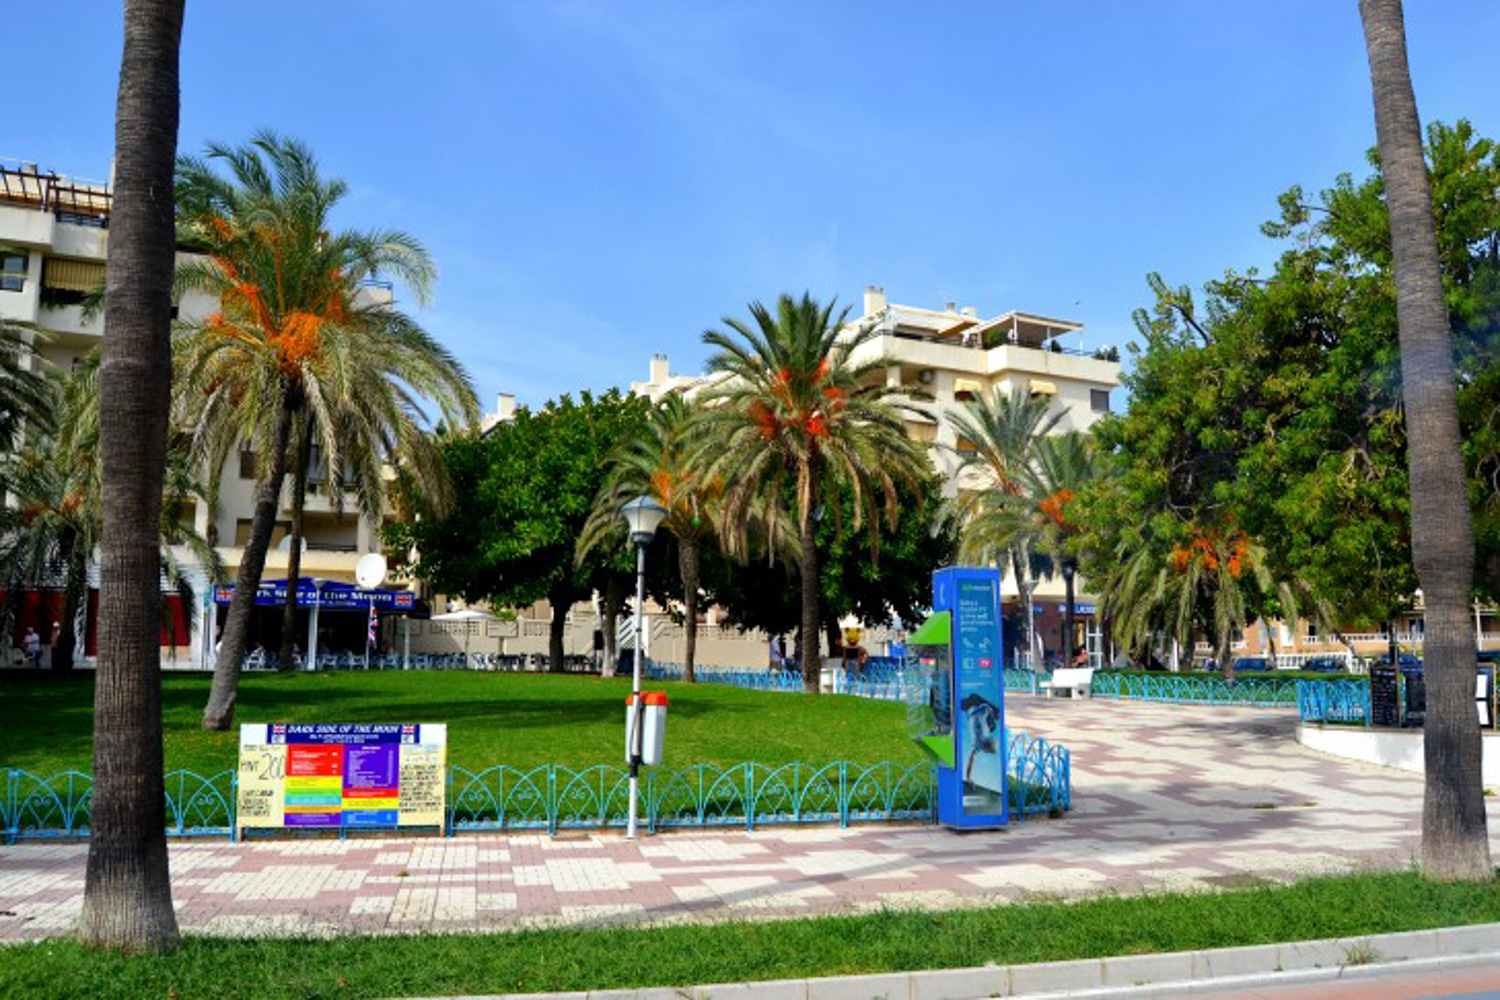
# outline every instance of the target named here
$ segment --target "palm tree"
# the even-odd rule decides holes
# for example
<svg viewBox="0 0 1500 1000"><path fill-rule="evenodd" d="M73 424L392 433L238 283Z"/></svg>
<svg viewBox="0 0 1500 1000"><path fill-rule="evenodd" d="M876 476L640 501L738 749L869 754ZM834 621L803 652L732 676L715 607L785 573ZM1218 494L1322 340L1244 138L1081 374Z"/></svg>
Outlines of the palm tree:
<svg viewBox="0 0 1500 1000"><path fill-rule="evenodd" d="M29 325L0 318L0 445L7 445L15 440L22 427L28 424L46 427L50 425L53 405L52 392L53 386L40 365L40 359L35 350L35 342L46 334Z"/></svg>
<svg viewBox="0 0 1500 1000"><path fill-rule="evenodd" d="M1050 409L1048 396L1032 394L1018 385L1007 394L997 387L991 395L982 394L945 415L964 447L951 449L958 460L957 477L961 487L953 508L960 525L979 515L988 494L1019 495L1023 488L1025 472L1034 460L1039 441L1054 430L1064 414ZM1037 555L1025 533L1018 533L1005 545L993 547L994 539L980 532L962 533L959 556L966 562L1000 563L1009 560L1023 606L1026 623L1028 653L1035 659L1037 654L1033 612L1033 570Z"/></svg>
<svg viewBox="0 0 1500 1000"><path fill-rule="evenodd" d="M184 203L179 230L203 255L179 269L178 287L206 292L221 303L218 311L185 329L177 343L179 379L196 389L192 422L196 453L212 471L221 468L233 448L248 439L259 458L255 508L226 620L203 726L221 730L231 724L254 598L275 524L294 432L319 445L332 483L350 477L366 517L380 511L383 463L399 454L427 482L441 482L441 466L428 437L421 399L433 400L447 424L466 427L477 421L478 401L459 362L410 318L361 288L363 278L391 274L424 300L434 274L432 264L417 240L399 232L332 232L328 215L346 191L343 181L322 179L311 151L301 144L265 131L241 148L210 145L207 160L186 158L179 164L178 184ZM211 166L226 163L232 179L221 178Z"/></svg>
<svg viewBox="0 0 1500 1000"><path fill-rule="evenodd" d="M1065 584L1063 662L1070 665L1073 653L1075 595L1074 590L1077 556L1073 543L1081 526L1069 508L1076 496L1091 482L1097 472L1089 441L1083 433L1075 431L1060 435L1048 435L1035 439L1029 461L1012 469L1014 490L989 490L971 497L961 537L961 551L990 553L1016 551L1044 555L1051 564L1061 568Z"/></svg>
<svg viewBox="0 0 1500 1000"><path fill-rule="evenodd" d="M1265 547L1228 521L1212 527L1193 526L1182 541L1169 547L1133 536L1120 541L1112 567L1097 580L1101 612L1111 620L1116 640L1129 650L1145 650L1159 633L1190 650L1194 635L1201 628L1214 638L1215 657L1228 681L1235 679L1229 652L1233 636L1263 614L1269 599L1273 598L1283 620L1294 621L1304 614L1325 627L1331 620L1330 610L1301 579L1278 578L1271 570Z"/></svg>
<svg viewBox="0 0 1500 1000"><path fill-rule="evenodd" d="M723 490L722 482L707 476L693 458L691 446L700 421L697 410L679 395L671 393L649 412L640 435L624 443L614 457L606 480L577 544L579 561L600 544L619 544L622 538L620 510L627 501L646 494L668 511L662 522L678 541L678 569L683 589L685 613L684 681L694 682L698 606L703 546L711 540Z"/></svg>
<svg viewBox="0 0 1500 1000"><path fill-rule="evenodd" d="M99 384L103 495L99 662L95 680L94 748L89 850L79 934L85 944L132 952L164 952L179 941L168 872L160 683L159 531L171 393L170 309L175 248L172 183L180 98L178 79L183 0L125 0L124 43L116 112L114 193L108 238L105 336Z"/></svg>
<svg viewBox="0 0 1500 1000"><path fill-rule="evenodd" d="M743 534L749 513L758 506L767 510L766 531L772 537L780 530L780 499L789 489L795 498L792 514L800 541L802 667L805 691L817 693L819 680L820 594L815 528L826 499L840 482L848 485L854 496L854 529L867 528L872 556L878 558L881 521L893 526L897 515L897 481L913 483L927 470L926 456L906 434L896 395L902 390L887 386L883 358L855 361L852 354L875 335L870 325L841 333L848 309L834 316L832 302L825 308L806 294L799 300L783 293L773 313L757 301L749 306L752 323L725 317L729 332L709 330L702 340L719 350L708 360L708 369L726 376L705 396L704 437L693 449L706 477L726 483L719 518L725 535Z"/></svg>
<svg viewBox="0 0 1500 1000"><path fill-rule="evenodd" d="M16 502L0 511L0 577L9 592L61 581L64 598L51 658L54 670L65 671L73 667L77 642L76 622L87 587L87 565L102 535L102 502L98 378L100 354L95 350L85 357L54 396L57 412L54 434L32 424L23 445L0 461L0 475ZM222 564L214 549L176 516L161 518L160 557L163 575L184 595L192 594L176 550L183 550L213 583L222 575ZM169 438L162 503L164 511L176 512L199 498L200 488L191 475L182 441Z"/></svg>
<svg viewBox="0 0 1500 1000"><path fill-rule="evenodd" d="M1407 57L1401 0L1360 0L1359 7L1367 45L1382 176L1389 214L1407 436L1413 560L1425 602L1428 711L1424 727L1425 779L1422 848L1423 869L1433 877L1481 880L1493 879L1482 785L1480 735L1473 722L1473 678L1475 643L1467 618L1473 580L1474 545L1462 457L1450 337L1431 193Z"/></svg>

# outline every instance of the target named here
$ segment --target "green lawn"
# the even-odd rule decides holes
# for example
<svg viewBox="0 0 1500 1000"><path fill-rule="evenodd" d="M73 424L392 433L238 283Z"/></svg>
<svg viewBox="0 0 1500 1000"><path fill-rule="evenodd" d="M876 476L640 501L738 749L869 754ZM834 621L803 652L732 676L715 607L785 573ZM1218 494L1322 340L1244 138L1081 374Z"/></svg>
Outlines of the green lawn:
<svg viewBox="0 0 1500 1000"><path fill-rule="evenodd" d="M552 763L575 767L624 761L624 703L630 680L495 673L376 671L302 674L248 674L242 680L237 722L360 723L449 723L449 763L473 769L502 763L521 768ZM904 706L858 698L754 692L719 685L654 682L649 687L671 695L665 765L810 762L918 762L922 754L906 735ZM60 681L36 674L5 672L0 673L0 767L20 767L44 776L69 768L91 770L92 673ZM163 680L167 769L186 768L207 775L235 767L238 733L205 733L197 725L210 683L206 675L169 675Z"/></svg>
<svg viewBox="0 0 1500 1000"><path fill-rule="evenodd" d="M353 998L633 988L1034 962L1363 935L1500 920L1500 885L1426 883L1410 872L1313 879L1293 885L1199 894L1101 898L943 912L895 912L760 923L601 930L550 929L487 935L359 937L292 941L192 938L173 956L131 959L89 952L66 940L0 947L0 996L120 998Z"/></svg>

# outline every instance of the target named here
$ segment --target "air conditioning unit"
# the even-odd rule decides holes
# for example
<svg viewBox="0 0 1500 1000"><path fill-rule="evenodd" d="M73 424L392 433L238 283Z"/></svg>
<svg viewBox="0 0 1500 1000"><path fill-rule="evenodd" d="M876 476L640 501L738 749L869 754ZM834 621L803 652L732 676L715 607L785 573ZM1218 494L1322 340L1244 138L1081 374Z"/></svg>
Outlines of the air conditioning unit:
<svg viewBox="0 0 1500 1000"><path fill-rule="evenodd" d="M934 382L936 375L935 369L921 369L918 373L918 379L921 384L925 385L929 385Z"/></svg>

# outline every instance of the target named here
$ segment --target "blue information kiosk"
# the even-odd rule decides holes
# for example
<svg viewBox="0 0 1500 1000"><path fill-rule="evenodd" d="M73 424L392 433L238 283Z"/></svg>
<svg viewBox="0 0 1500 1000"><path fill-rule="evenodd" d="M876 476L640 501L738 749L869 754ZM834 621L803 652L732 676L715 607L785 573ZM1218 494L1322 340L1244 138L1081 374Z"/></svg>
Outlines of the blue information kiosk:
<svg viewBox="0 0 1500 1000"><path fill-rule="evenodd" d="M928 688L916 741L936 759L938 767L938 818L943 825L959 829L999 828L1008 822L1006 742L1004 719L1003 653L999 570L989 569L947 568L934 573L934 613L907 641Z"/></svg>

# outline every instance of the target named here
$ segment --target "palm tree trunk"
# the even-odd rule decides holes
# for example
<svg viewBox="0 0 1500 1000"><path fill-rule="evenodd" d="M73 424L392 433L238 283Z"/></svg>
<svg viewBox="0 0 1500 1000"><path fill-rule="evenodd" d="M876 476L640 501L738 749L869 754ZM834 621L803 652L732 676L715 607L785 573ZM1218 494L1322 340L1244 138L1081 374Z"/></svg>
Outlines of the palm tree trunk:
<svg viewBox="0 0 1500 1000"><path fill-rule="evenodd" d="M1036 668L1034 649L1034 617L1031 585L1023 568L1019 550L1012 549L1010 555L1013 573L1015 577L1025 619L1023 626L1028 662L1028 667Z"/></svg>
<svg viewBox="0 0 1500 1000"><path fill-rule="evenodd" d="M566 619L572 603L572 593L563 589L558 589L548 595L551 612L549 627L549 673L564 673L564 636L566 625Z"/></svg>
<svg viewBox="0 0 1500 1000"><path fill-rule="evenodd" d="M1230 643L1230 633L1226 631L1219 634L1216 638L1215 657L1222 675L1227 682L1231 682L1236 678L1233 663L1229 655Z"/></svg>
<svg viewBox="0 0 1500 1000"><path fill-rule="evenodd" d="M61 549L67 553L62 607L59 624L59 631L53 646L51 667L54 672L65 672L73 670L77 644L76 619L86 586L87 553L76 530L68 529L59 540Z"/></svg>
<svg viewBox="0 0 1500 1000"><path fill-rule="evenodd" d="M313 425L311 413L304 411L303 426L294 458L291 523L289 541L286 600L284 604L278 667L283 671L294 670L294 650L297 619L297 597L305 504Z"/></svg>
<svg viewBox="0 0 1500 1000"><path fill-rule="evenodd" d="M291 430L293 409L289 402L284 402L278 415L269 458L269 467L257 487L256 500L250 531L242 553L221 642L216 658L209 700L203 714L202 727L207 730L226 730L232 725L241 663L245 655L252 612L276 518L287 462L287 448Z"/></svg>
<svg viewBox="0 0 1500 1000"><path fill-rule="evenodd" d="M1075 571L1067 562L1068 557L1064 557L1065 605L1064 617L1063 668L1073 668L1075 629Z"/></svg>
<svg viewBox="0 0 1500 1000"><path fill-rule="evenodd" d="M821 665L820 648L820 579L816 541L816 523L815 514L819 501L819 478L815 460L810 460L809 476L810 480L808 504L800 519L801 552L800 557L801 587L801 601L802 669L805 694L819 694Z"/></svg>
<svg viewBox="0 0 1500 1000"><path fill-rule="evenodd" d="M1425 602L1425 664L1427 707L1424 729L1425 787L1421 857L1425 873L1435 878L1489 880L1494 877L1489 850L1481 770L1481 735L1475 723L1473 699L1476 646L1467 616L1472 584L1474 545L1463 465L1449 330L1430 189L1418 115L1407 62L1402 7L1399 0L1360 0L1359 7L1367 45L1382 175L1389 212L1406 423L1413 561Z"/></svg>
<svg viewBox="0 0 1500 1000"><path fill-rule="evenodd" d="M602 677L614 677L617 673L619 657L618 646L618 619L623 606L628 588L628 577L622 574L612 573L607 578L601 597L601 610L603 618L604 660L601 671Z"/></svg>
<svg viewBox="0 0 1500 1000"><path fill-rule="evenodd" d="M699 593L701 553L699 540L695 538L679 538L679 572L684 591L685 616L684 633L684 664L683 681L690 683L695 683L695 661L697 630L697 610Z"/></svg>
<svg viewBox="0 0 1500 1000"><path fill-rule="evenodd" d="M99 660L95 683L93 784L85 893L78 934L84 944L133 952L165 952L180 940L171 897L166 840L160 677L160 524L171 386L170 315L175 248L173 178L179 110L179 54L184 0L125 0L124 41L116 115L114 198L107 244L106 328L99 380L103 488Z"/></svg>

